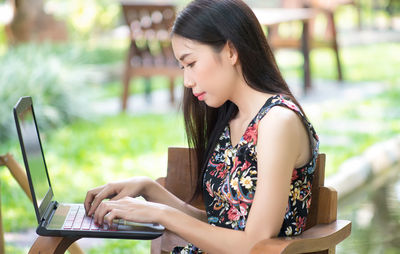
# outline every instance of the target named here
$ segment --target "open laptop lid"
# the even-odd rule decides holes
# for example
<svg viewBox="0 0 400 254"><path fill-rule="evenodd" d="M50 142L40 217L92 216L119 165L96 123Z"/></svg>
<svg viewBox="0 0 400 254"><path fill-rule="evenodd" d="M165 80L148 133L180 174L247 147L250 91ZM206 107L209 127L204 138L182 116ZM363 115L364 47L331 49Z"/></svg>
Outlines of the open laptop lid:
<svg viewBox="0 0 400 254"><path fill-rule="evenodd" d="M39 224L44 217L47 208L50 204L54 196L49 177L46 165L37 124L35 116L31 97L21 97L13 109L15 121L23 157L32 197L37 219Z"/></svg>

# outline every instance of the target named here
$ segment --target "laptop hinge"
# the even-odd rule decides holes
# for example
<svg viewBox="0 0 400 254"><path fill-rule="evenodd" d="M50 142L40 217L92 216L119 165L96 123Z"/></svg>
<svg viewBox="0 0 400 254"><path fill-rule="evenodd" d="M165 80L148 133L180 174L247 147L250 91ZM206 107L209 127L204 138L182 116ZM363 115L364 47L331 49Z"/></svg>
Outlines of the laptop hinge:
<svg viewBox="0 0 400 254"><path fill-rule="evenodd" d="M52 201L46 210L42 219L42 223L44 220L47 224L49 221L50 217L54 212L56 209L58 205L58 202L56 201Z"/></svg>

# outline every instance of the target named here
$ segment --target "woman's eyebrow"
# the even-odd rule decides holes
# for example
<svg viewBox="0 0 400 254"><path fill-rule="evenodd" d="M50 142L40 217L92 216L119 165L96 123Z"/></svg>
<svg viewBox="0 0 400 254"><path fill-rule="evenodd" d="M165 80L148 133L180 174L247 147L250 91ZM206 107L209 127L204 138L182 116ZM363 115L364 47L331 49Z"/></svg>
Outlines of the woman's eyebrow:
<svg viewBox="0 0 400 254"><path fill-rule="evenodd" d="M179 59L181 61L182 61L189 55L191 54L189 53L185 53L187 54L183 54Z"/></svg>

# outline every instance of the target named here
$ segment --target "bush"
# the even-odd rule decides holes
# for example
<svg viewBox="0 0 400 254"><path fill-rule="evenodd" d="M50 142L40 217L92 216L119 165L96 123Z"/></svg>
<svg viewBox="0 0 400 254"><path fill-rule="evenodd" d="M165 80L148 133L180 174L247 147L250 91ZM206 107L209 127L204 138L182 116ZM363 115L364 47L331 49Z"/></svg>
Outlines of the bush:
<svg viewBox="0 0 400 254"><path fill-rule="evenodd" d="M15 130L12 112L13 107L21 96L32 96L35 105L36 115L41 126L39 127L45 129L69 122L74 119L88 115L87 99L94 94L88 83L88 74L85 69L81 70L75 67L80 61L80 53L76 49L66 47L60 50L49 44L41 45L30 44L19 46L14 48L10 48L0 60L0 141L5 141L11 136L15 135Z"/></svg>

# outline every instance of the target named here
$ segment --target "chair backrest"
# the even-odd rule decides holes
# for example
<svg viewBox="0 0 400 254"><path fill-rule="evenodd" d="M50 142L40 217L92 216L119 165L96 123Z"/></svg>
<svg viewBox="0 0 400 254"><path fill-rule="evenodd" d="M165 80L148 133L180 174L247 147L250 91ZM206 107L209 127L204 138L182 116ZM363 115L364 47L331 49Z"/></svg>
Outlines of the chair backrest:
<svg viewBox="0 0 400 254"><path fill-rule="evenodd" d="M326 204L325 200L330 200L332 195L336 195L330 192L331 188L324 187L325 171L325 164L326 154L319 154L316 163L316 167L314 173L313 181L312 186L312 198L311 205L307 219L306 230L320 223L327 223L332 222L326 219L327 208L323 208ZM333 207L329 206L329 218L334 217L336 220L336 213L337 207L336 203ZM335 211L330 211L333 209Z"/></svg>
<svg viewBox="0 0 400 254"><path fill-rule="evenodd" d="M197 178L195 170L196 161L194 151L191 149L186 148L170 147L168 150L167 177L166 175L164 186L171 192L182 200L188 202L198 208L204 209L204 204L201 196L194 200L191 199L194 193L194 187L197 182Z"/></svg>
<svg viewBox="0 0 400 254"><path fill-rule="evenodd" d="M197 177L195 173L195 157L193 151L187 148L182 148L170 147L168 150L168 160L167 177L157 180L160 182L170 191L179 198L185 201L189 201L192 197L195 185L197 181ZM324 187L325 169L325 154L319 154L316 163L316 168L314 174L312 189L312 201L307 220L306 229L310 228L319 223L329 223L337 219L337 196L336 191L326 187ZM189 203L199 208L204 208L203 200L200 197ZM190 150L191 152L191 156L189 160L189 157Z"/></svg>
<svg viewBox="0 0 400 254"><path fill-rule="evenodd" d="M175 6L172 4L160 2L161 3L144 2L122 1L121 3L126 23L130 29L131 42L130 55L131 57L130 62L132 67L149 67L168 66L177 67L177 65L172 50L169 37L169 30L175 19Z"/></svg>

